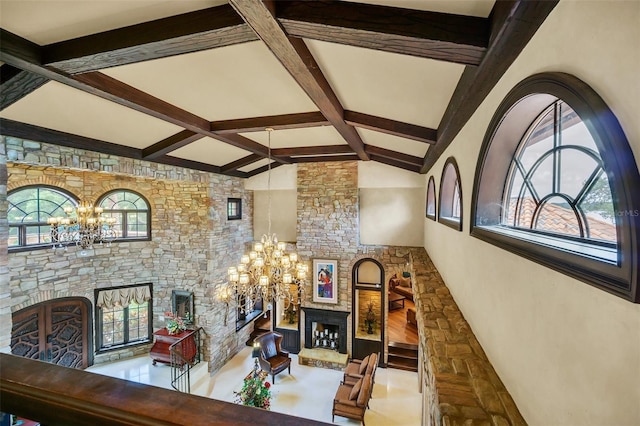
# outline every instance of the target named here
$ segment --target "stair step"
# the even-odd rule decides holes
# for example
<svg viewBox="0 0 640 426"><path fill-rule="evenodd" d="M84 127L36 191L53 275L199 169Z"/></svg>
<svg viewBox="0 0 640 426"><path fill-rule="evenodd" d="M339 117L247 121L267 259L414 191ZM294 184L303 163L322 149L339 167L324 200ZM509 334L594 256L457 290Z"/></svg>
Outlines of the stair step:
<svg viewBox="0 0 640 426"><path fill-rule="evenodd" d="M388 357L387 367L399 369L408 371L412 371L417 372L418 368L418 364L417 359L396 358L391 356Z"/></svg>
<svg viewBox="0 0 640 426"><path fill-rule="evenodd" d="M390 363L390 361L387 365L388 368L393 368L406 371L416 372L418 371L417 367L411 366L407 366L402 364L398 364Z"/></svg>

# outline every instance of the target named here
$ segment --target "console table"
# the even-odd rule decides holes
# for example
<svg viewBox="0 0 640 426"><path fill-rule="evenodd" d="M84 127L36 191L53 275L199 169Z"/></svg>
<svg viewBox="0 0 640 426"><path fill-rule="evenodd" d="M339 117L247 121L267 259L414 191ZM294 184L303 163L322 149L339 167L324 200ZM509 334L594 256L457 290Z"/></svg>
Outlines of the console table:
<svg viewBox="0 0 640 426"><path fill-rule="evenodd" d="M169 334L167 328L160 329L162 330L154 332L155 342L150 352L150 356L153 360L153 366L158 362L170 364L171 360L169 349L171 345L186 337L178 347L178 352L180 352L184 360L181 364L185 362L192 362L195 358L197 354L197 350L193 330L186 330L176 334Z"/></svg>

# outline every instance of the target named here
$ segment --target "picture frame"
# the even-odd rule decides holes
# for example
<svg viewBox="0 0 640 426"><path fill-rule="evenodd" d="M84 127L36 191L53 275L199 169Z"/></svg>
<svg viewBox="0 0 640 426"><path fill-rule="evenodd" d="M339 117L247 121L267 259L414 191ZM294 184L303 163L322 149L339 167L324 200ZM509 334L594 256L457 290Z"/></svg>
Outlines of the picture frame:
<svg viewBox="0 0 640 426"><path fill-rule="evenodd" d="M336 304L338 303L338 261L334 259L313 259L313 302Z"/></svg>

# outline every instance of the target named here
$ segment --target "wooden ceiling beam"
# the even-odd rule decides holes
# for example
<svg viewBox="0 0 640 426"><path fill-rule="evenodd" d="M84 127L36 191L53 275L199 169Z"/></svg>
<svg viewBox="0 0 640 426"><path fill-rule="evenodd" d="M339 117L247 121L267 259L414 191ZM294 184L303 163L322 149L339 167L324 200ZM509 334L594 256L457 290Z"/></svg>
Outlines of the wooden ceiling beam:
<svg viewBox="0 0 640 426"><path fill-rule="evenodd" d="M310 146L303 147L271 149L274 155L295 157L302 156L330 155L337 154L354 153L349 145L342 145Z"/></svg>
<svg viewBox="0 0 640 426"><path fill-rule="evenodd" d="M307 112L305 113L299 113L259 117L211 122L211 130L219 134L234 133L240 133L264 131L267 126L276 130L304 128L331 125L321 112Z"/></svg>
<svg viewBox="0 0 640 426"><path fill-rule="evenodd" d="M438 142L428 150L423 162L420 172L425 173L431 168L453 140L521 52L558 3L559 0L536 1L520 0L502 0L496 2L490 16L491 30L490 43L486 54L478 67L467 67L464 71L444 114L438 129Z"/></svg>
<svg viewBox="0 0 640 426"><path fill-rule="evenodd" d="M13 66L69 86L82 91L102 98L184 128L193 132L216 139L234 146L266 157L268 153L268 148L252 140L237 134L218 134L210 130L210 122L202 118L102 73L92 72L72 76L49 67L42 66L40 62L41 51L39 46L0 28L0 37L3 42L0 46L0 60ZM285 158L276 158L278 162L289 163ZM169 152L171 147L165 147L165 152Z"/></svg>
<svg viewBox="0 0 640 426"><path fill-rule="evenodd" d="M187 130L184 130L154 144L142 150L142 157L146 160L153 160L175 150L187 145L204 137L204 135Z"/></svg>
<svg viewBox="0 0 640 426"><path fill-rule="evenodd" d="M485 54L489 41L489 21L484 18L407 9L402 8L335 1L288 1L276 3L276 17L290 36L312 39L420 57L453 62L468 65L478 65Z"/></svg>
<svg viewBox="0 0 640 426"><path fill-rule="evenodd" d="M357 127L365 128L371 130L417 141L430 144L435 144L437 137L437 130L398 121L347 110L344 110L344 118L347 123Z"/></svg>
<svg viewBox="0 0 640 426"><path fill-rule="evenodd" d="M256 35L229 5L222 5L103 32L51 44L43 47L43 64L57 68L71 74L83 73L105 68L200 51L257 40Z"/></svg>
<svg viewBox="0 0 640 426"><path fill-rule="evenodd" d="M144 160L142 156L143 150L100 140L81 136L11 120L4 118L0 118L0 134L13 137L61 146L139 160ZM217 166L165 155L153 158L153 162L187 168L200 171L240 177L247 177L246 173L232 170L226 171Z"/></svg>
<svg viewBox="0 0 640 426"><path fill-rule="evenodd" d="M313 156L305 157L299 157L295 158L295 162L298 163L324 162L352 161L356 161L360 160L358 156L354 153L355 154L335 155L320 156L312 157Z"/></svg>
<svg viewBox="0 0 640 426"><path fill-rule="evenodd" d="M366 149L368 153L372 156L380 157L416 166L421 167L423 159L422 157L417 157L402 153L371 145L366 145Z"/></svg>
<svg viewBox="0 0 640 426"><path fill-rule="evenodd" d="M261 0L229 0L232 6L250 26L312 100L327 119L336 129L357 154L361 160L369 160L364 148L364 143L354 127L347 124L343 118L344 111L337 98L313 57L302 39L288 37L270 10L275 8L274 3L269 1L267 6Z"/></svg>
<svg viewBox="0 0 640 426"><path fill-rule="evenodd" d="M420 173L420 165L416 165L410 164L400 161L395 160L390 158L376 155L371 156L372 161L374 161L389 165L395 167L416 173Z"/></svg>
<svg viewBox="0 0 640 426"><path fill-rule="evenodd" d="M47 78L12 66L8 64L3 64L0 68L0 112L40 87L49 81Z"/></svg>
<svg viewBox="0 0 640 426"><path fill-rule="evenodd" d="M249 155L233 162L227 164L220 167L223 171L237 170L238 169L254 163L263 159L264 157L254 154Z"/></svg>

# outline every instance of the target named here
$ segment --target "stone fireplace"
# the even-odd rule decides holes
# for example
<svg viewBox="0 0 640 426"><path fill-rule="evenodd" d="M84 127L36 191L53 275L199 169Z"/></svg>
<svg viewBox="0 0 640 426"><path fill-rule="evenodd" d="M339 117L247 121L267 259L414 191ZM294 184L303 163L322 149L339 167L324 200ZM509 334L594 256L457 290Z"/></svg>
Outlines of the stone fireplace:
<svg viewBox="0 0 640 426"><path fill-rule="evenodd" d="M305 338L304 347L309 349L326 347L329 350L337 350L338 353L347 354L347 318L350 312L315 309L302 307L305 314Z"/></svg>

